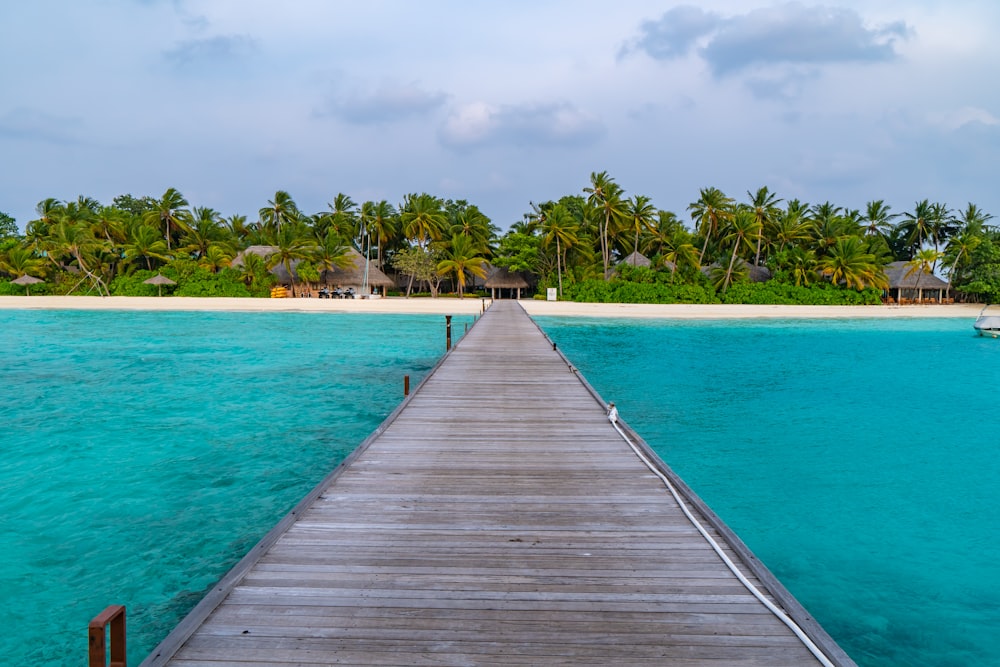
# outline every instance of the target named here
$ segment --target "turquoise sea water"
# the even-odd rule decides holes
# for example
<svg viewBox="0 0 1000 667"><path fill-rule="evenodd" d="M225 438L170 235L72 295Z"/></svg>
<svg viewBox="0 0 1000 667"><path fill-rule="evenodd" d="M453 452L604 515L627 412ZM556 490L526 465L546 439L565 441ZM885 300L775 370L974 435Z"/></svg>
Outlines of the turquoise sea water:
<svg viewBox="0 0 1000 667"><path fill-rule="evenodd" d="M973 335L970 320L919 320L656 322L539 318L540 323L606 400L615 400L623 416L723 519L731 526L862 667L954 667L1000 665L1000 493L997 454L1000 443L1000 344Z"/></svg>
<svg viewBox="0 0 1000 667"><path fill-rule="evenodd" d="M130 664L137 665L212 585L402 401L403 376L409 374L414 387L444 352L444 317L394 315L0 311L0 426L0 589L7 629L0 636L0 664L86 665L86 623L110 603L127 605ZM455 318L456 339L470 318Z"/></svg>
<svg viewBox="0 0 1000 667"><path fill-rule="evenodd" d="M0 653L13 664L85 665L86 622L111 602L129 605L130 664L136 664L252 545L400 402L403 373L418 381L443 352L443 317L317 314L34 312L0 311L0 389L0 593L11 624L0 638ZM547 318L539 321L588 379L737 532L863 667L1000 665L1000 580L995 445L1000 426L994 391L1000 376L1000 344L971 336L971 323L963 320L760 322L662 322Z"/></svg>

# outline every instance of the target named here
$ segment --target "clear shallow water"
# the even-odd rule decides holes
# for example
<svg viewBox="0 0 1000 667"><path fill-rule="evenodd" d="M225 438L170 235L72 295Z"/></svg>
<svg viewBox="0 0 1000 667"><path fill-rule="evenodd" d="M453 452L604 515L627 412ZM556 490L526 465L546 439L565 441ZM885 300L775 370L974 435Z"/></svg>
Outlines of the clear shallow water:
<svg viewBox="0 0 1000 667"><path fill-rule="evenodd" d="M623 417L744 540L862 667L955 667L1000 665L1000 530L997 450L1000 445L1000 347L995 340L975 337L966 319L738 322L665 322L538 318L543 327L606 400L615 400Z"/></svg>
<svg viewBox="0 0 1000 667"><path fill-rule="evenodd" d="M0 389L0 595L6 615L6 631L0 635L0 654L5 664L86 665L86 624L109 603L124 603L128 609L129 664L138 664L234 563L402 401L403 375L409 374L414 387L444 352L443 317L393 315L36 311L0 311ZM470 318L455 318L456 338Z"/></svg>

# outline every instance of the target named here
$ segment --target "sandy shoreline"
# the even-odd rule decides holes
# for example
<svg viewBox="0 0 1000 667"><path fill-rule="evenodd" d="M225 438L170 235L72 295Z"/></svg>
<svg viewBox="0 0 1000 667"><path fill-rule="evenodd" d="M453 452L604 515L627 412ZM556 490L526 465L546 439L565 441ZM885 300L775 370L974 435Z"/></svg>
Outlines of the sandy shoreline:
<svg viewBox="0 0 1000 667"><path fill-rule="evenodd" d="M275 299L153 297L20 296L0 296L0 309L200 311L271 312L336 312L426 314L478 314L489 301L476 298L413 298L393 297L378 299L319 299L313 298ZM602 304L522 300L521 304L531 316L547 316L690 319L819 318L925 318L954 317L975 319L983 306L974 304L907 306L797 306L774 305Z"/></svg>

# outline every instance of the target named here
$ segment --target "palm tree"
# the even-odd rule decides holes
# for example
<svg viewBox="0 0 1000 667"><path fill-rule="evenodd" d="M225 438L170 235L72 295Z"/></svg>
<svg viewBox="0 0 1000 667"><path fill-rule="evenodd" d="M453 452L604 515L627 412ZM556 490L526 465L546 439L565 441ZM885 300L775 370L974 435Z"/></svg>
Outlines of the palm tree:
<svg viewBox="0 0 1000 667"><path fill-rule="evenodd" d="M478 250L470 237L459 234L455 234L445 246L442 259L437 263L437 271L438 275L454 274L457 282L459 298L463 298L464 289L466 282L466 272L470 273L481 278L485 278L487 260L478 254Z"/></svg>
<svg viewBox="0 0 1000 667"><path fill-rule="evenodd" d="M843 208L827 202L813 206L810 210L815 243L819 252L828 252L835 245L837 241L852 236L853 230L850 218L845 217Z"/></svg>
<svg viewBox="0 0 1000 667"><path fill-rule="evenodd" d="M715 187L701 188L698 200L689 204L687 208L691 213L691 218L696 224L696 231L704 236L704 243L699 256L699 265L703 265L706 252L710 243L732 216L732 210L733 200Z"/></svg>
<svg viewBox="0 0 1000 667"><path fill-rule="evenodd" d="M258 213L261 225L267 230L269 236L275 236L284 225L300 221L301 214L291 195L286 191L277 191L273 200L268 200L268 206L260 209Z"/></svg>
<svg viewBox="0 0 1000 667"><path fill-rule="evenodd" d="M351 240L360 243L361 231L359 227L358 206L351 197L343 193L338 193L334 198L333 202L327 205L330 209L329 220L331 226L341 238Z"/></svg>
<svg viewBox="0 0 1000 667"><path fill-rule="evenodd" d="M683 271L687 270L696 271L700 269L700 265L698 249L691 243L691 235L684 228L677 228L667 238L662 248L662 258L671 264L671 284L674 279L678 270Z"/></svg>
<svg viewBox="0 0 1000 667"><path fill-rule="evenodd" d="M758 227L756 235L757 239L754 266L760 266L761 247L765 229L779 216L780 212L778 205L782 200L777 198L776 194L769 191L768 186L763 186L753 194L747 191Z"/></svg>
<svg viewBox="0 0 1000 667"><path fill-rule="evenodd" d="M209 243L207 249L198 258L198 265L208 270L212 273L216 273L220 270L230 266L234 258L234 254L231 248L226 244L217 242Z"/></svg>
<svg viewBox="0 0 1000 667"><path fill-rule="evenodd" d="M554 240L556 245L556 256L559 296L563 295L563 287L562 272L565 261L565 252L579 241L576 236L579 226L576 220L570 213L566 207L560 204L554 204L544 217L543 234L544 243L549 244Z"/></svg>
<svg viewBox="0 0 1000 667"><path fill-rule="evenodd" d="M381 200L373 205L371 212L371 231L377 243L377 264L380 270L384 268L383 263L384 249L387 245L396 235L398 231L398 216L394 207L385 200Z"/></svg>
<svg viewBox="0 0 1000 667"><path fill-rule="evenodd" d="M866 205L866 210L861 219L866 224L865 233L869 236L887 236L892 228L892 220L900 216L897 214L890 214L891 206L887 205L881 200L870 201Z"/></svg>
<svg viewBox="0 0 1000 667"><path fill-rule="evenodd" d="M650 198L642 195L636 195L626 201L623 216L628 222L630 231L634 231L633 253L638 253L639 247L639 239L641 232L653 229L656 218L656 209L651 203Z"/></svg>
<svg viewBox="0 0 1000 667"><path fill-rule="evenodd" d="M904 277L909 277L915 273L927 275L931 275L938 260L942 257L942 253L935 249L920 249L911 260L906 263L908 269ZM917 281L918 291L918 301L922 301L922 289L919 284L919 277Z"/></svg>
<svg viewBox="0 0 1000 667"><path fill-rule="evenodd" d="M735 262L738 254L741 249L752 251L754 247L754 239L758 229L758 222L753 210L745 207L739 207L731 218L725 230L726 234L723 240L732 243L732 251L728 267L721 285L721 291L725 293L732 281Z"/></svg>
<svg viewBox="0 0 1000 667"><path fill-rule="evenodd" d="M848 288L863 289L868 286L886 289L888 283L884 273L873 255L866 252L863 240L857 236L838 237L828 250L828 254L818 261L818 267L823 274L829 277L833 284L845 283Z"/></svg>
<svg viewBox="0 0 1000 667"><path fill-rule="evenodd" d="M110 244L121 244L125 239L126 218L129 214L114 206L100 207L92 219L92 231L96 237L102 237Z"/></svg>
<svg viewBox="0 0 1000 667"><path fill-rule="evenodd" d="M327 231L326 236L321 239L316 251L314 258L316 262L316 266L320 273L324 271L331 271L335 268L345 268L351 264L351 257L350 248L332 228Z"/></svg>
<svg viewBox="0 0 1000 667"><path fill-rule="evenodd" d="M234 242L241 243L249 235L250 231L247 225L247 220L246 215L234 214L223 220L223 223L229 235L233 237Z"/></svg>
<svg viewBox="0 0 1000 667"><path fill-rule="evenodd" d="M777 244L777 251L781 252L789 247L793 247L812 238L813 225L808 216L808 205L802 203L797 200L790 200L785 211L781 212L771 223L770 236Z"/></svg>
<svg viewBox="0 0 1000 667"><path fill-rule="evenodd" d="M969 231L975 234L980 234L986 226L989 220L993 219L994 216L981 210L978 206L970 202L956 221L959 225L959 231Z"/></svg>
<svg viewBox="0 0 1000 667"><path fill-rule="evenodd" d="M46 251L50 253L50 258L55 261L59 258L69 257L75 262L84 276L73 289L85 280L89 279L100 295L110 295L105 282L92 269L91 261L94 254L100 250L102 244L94 238L89 226L85 222L81 222L65 216L52 227L50 236L46 240Z"/></svg>
<svg viewBox="0 0 1000 667"><path fill-rule="evenodd" d="M282 225L277 231L275 249L267 258L266 265L270 269L280 264L284 267L289 277L293 298L295 294L295 274L292 267L292 262L313 259L317 251L317 245L308 229L300 222L296 222Z"/></svg>
<svg viewBox="0 0 1000 667"><path fill-rule="evenodd" d="M173 232L187 230L187 223L190 218L190 214L186 208L189 204L182 194L173 188L168 188L160 199L155 201L155 207L144 215L144 219L163 227L168 252L170 251Z"/></svg>
<svg viewBox="0 0 1000 667"><path fill-rule="evenodd" d="M790 272L797 286L808 286L816 277L816 270L817 262L815 254L812 250L800 247L792 247L785 251L779 251L780 260L779 265L784 269Z"/></svg>
<svg viewBox="0 0 1000 667"><path fill-rule="evenodd" d="M464 201L452 203L449 210L450 233L463 235L469 237L483 254L492 254L490 250L490 240L495 236L496 230L489 218L474 205L469 205Z"/></svg>
<svg viewBox="0 0 1000 667"><path fill-rule="evenodd" d="M251 287L258 277L269 276L267 266L265 260L257 254L251 253L245 253L242 258L242 264L238 266L239 275L246 286Z"/></svg>
<svg viewBox="0 0 1000 667"><path fill-rule="evenodd" d="M406 196L403 204L400 208L401 214L402 231L407 238L415 243L423 250L430 241L440 239L446 219L442 200L425 193L417 195L411 194Z"/></svg>
<svg viewBox="0 0 1000 667"><path fill-rule="evenodd" d="M652 226L643 237L641 244L642 252L648 256L663 254L671 238L678 230L683 228L682 224L674 213L670 211L659 210Z"/></svg>
<svg viewBox="0 0 1000 667"><path fill-rule="evenodd" d="M610 263L610 255L609 238L612 221L621 218L624 213L622 199L623 191L606 172L606 170L599 173L591 173L590 180L592 186L584 188L583 192L588 194L587 202L592 208L599 209L603 214L603 224L599 225L598 234L600 238L604 275L606 280Z"/></svg>
<svg viewBox="0 0 1000 667"><path fill-rule="evenodd" d="M965 225L957 234L950 238L944 252L944 259L948 261L950 265L948 272L947 288L950 293L953 280L962 277L962 270L967 265L972 253L983 240L982 236L973 229L981 228L981 222Z"/></svg>
<svg viewBox="0 0 1000 667"><path fill-rule="evenodd" d="M164 239L159 236L159 232L153 227L141 223L133 226L130 235L123 247L123 253L126 259L133 261L141 259L145 259L147 270L152 270L152 260L169 261L169 250Z"/></svg>
<svg viewBox="0 0 1000 667"><path fill-rule="evenodd" d="M899 228L904 233L909 250L909 256L912 258L931 234L932 220L935 213L929 200L925 199L915 203L913 212L904 212L902 216L906 219L900 223Z"/></svg>
<svg viewBox="0 0 1000 667"><path fill-rule="evenodd" d="M930 237L935 250L940 250L941 245L945 244L958 227L950 209L944 203L935 203L931 205L930 233Z"/></svg>
<svg viewBox="0 0 1000 667"><path fill-rule="evenodd" d="M45 260L35 255L34 251L29 248L14 245L0 255L0 270L5 272L17 278L26 275L37 277L44 272Z"/></svg>
<svg viewBox="0 0 1000 667"><path fill-rule="evenodd" d="M184 249L191 253L196 259L204 256L211 244L221 241L223 229L220 214L210 207L195 207L189 227L184 237Z"/></svg>

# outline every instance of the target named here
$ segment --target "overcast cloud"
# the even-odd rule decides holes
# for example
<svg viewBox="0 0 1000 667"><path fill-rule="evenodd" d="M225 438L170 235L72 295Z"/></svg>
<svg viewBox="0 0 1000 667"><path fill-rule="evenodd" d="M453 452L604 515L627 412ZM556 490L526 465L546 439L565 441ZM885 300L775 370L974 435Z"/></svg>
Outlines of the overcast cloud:
<svg viewBox="0 0 1000 667"><path fill-rule="evenodd" d="M999 217L1000 94L992 83L1000 53L994 37L1000 25L1000 6L990 0L778 2L722 0L680 3L566 1L471 3L455 0L335 2L304 0L277 5L259 0L104 0L99 3L39 0L0 6L0 208L25 225L42 198L73 199L82 193L108 203L116 194L158 195L175 186L195 205L252 216L278 189L289 191L304 211L322 211L338 192L398 203L406 193L423 191L476 203L504 229L538 201L581 192L591 172L607 170L629 194L644 194L683 217L701 187L715 186L740 199L764 184L783 197L861 208L868 199L885 199L899 212L923 197L961 207L971 200Z"/></svg>

